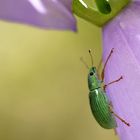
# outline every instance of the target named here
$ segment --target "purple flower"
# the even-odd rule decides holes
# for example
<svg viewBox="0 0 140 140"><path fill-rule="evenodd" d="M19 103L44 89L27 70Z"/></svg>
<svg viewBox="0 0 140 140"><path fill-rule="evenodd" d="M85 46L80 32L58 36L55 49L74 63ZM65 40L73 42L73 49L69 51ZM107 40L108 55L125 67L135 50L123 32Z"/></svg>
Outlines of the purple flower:
<svg viewBox="0 0 140 140"><path fill-rule="evenodd" d="M111 85L107 87L107 93L109 97L113 104L113 107L116 113L130 123L131 126L129 127L122 123L120 120L116 119L117 121L118 126L117 130L118 134L119 135L121 140L140 140L140 1L136 1L132 3L122 12L114 19L103 28L103 55L104 63L111 49L114 48L114 52L111 57L107 65L105 72L105 82L107 83L113 80L119 78L122 74L123 78L121 81L120 81Z"/></svg>
<svg viewBox="0 0 140 140"><path fill-rule="evenodd" d="M139 110L140 98L140 41L140 0L136 0L128 6L123 12L106 25L104 26L103 31L103 53L104 63L111 49L114 48L114 52L111 57L109 61L105 70L105 82L108 83L116 79L120 78L120 76L123 76L123 79L117 83L112 84L107 87L107 93L113 105L114 111L120 116L126 120L131 126L129 127L122 123L120 120L116 119L118 125L117 130L118 136L119 134L121 140L140 140L139 132L140 126L140 112ZM49 29L70 29L74 31L76 30L76 23L75 19L72 14L71 8L71 4L72 0L4 0L0 2L0 19L7 20L29 24Z"/></svg>
<svg viewBox="0 0 140 140"><path fill-rule="evenodd" d="M7 20L29 24L45 28L56 29L69 29L75 31L76 29L76 22L71 12L71 0L1 0L0 3L0 19Z"/></svg>

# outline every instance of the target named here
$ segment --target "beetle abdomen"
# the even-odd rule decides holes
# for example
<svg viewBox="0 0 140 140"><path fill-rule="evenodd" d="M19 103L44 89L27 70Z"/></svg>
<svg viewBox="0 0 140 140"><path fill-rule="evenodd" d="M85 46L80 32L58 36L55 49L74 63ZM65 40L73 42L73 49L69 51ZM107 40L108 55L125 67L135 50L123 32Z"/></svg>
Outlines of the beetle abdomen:
<svg viewBox="0 0 140 140"><path fill-rule="evenodd" d="M92 112L96 120L102 127L107 129L111 129L116 127L116 123L115 119L109 109L109 102L106 95L105 94L101 88L97 89L96 89L92 91L90 91L89 95L90 105Z"/></svg>

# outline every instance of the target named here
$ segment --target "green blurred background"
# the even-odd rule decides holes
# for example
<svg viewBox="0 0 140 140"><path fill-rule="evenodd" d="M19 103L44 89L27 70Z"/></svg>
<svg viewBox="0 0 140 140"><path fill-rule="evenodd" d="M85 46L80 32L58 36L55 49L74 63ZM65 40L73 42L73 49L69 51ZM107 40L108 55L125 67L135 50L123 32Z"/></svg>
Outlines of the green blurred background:
<svg viewBox="0 0 140 140"><path fill-rule="evenodd" d="M88 49L92 49L94 54L94 62L97 66L101 58L101 29L98 28L82 20L78 19L78 32L76 33L65 31L60 31L44 30L23 25L10 24L0 21L0 35L1 33L0 42L0 139L3 140L117 140L118 138L114 134L113 130L106 130L102 128L97 124L92 115L90 109L88 99L87 76L88 71L80 61L80 57L83 56L88 65L92 64L88 53Z"/></svg>

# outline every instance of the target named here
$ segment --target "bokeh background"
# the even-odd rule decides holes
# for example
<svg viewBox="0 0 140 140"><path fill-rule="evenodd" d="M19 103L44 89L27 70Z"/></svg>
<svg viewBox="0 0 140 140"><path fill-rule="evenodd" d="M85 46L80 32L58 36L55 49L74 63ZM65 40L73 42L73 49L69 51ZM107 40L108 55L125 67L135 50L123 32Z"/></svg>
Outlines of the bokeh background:
<svg viewBox="0 0 140 140"><path fill-rule="evenodd" d="M106 130L102 128L97 124L92 115L90 109L88 99L87 76L88 71L81 62L79 57L83 56L88 65L91 65L88 49L92 49L94 56L94 62L97 66L101 58L101 29L98 28L78 18L78 32L74 33L69 31L59 31L45 30L22 25L8 23L1 21L0 24L0 139L3 140L117 140L118 138L114 134L113 130Z"/></svg>

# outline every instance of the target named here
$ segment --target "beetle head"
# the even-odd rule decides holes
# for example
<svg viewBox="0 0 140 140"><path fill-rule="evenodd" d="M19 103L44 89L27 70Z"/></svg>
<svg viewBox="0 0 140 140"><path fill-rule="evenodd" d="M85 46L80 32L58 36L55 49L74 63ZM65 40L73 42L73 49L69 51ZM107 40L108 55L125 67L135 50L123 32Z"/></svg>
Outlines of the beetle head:
<svg viewBox="0 0 140 140"><path fill-rule="evenodd" d="M88 84L89 90L93 90L99 87L100 87L100 83L98 79L96 67L91 67L89 71L88 78Z"/></svg>

